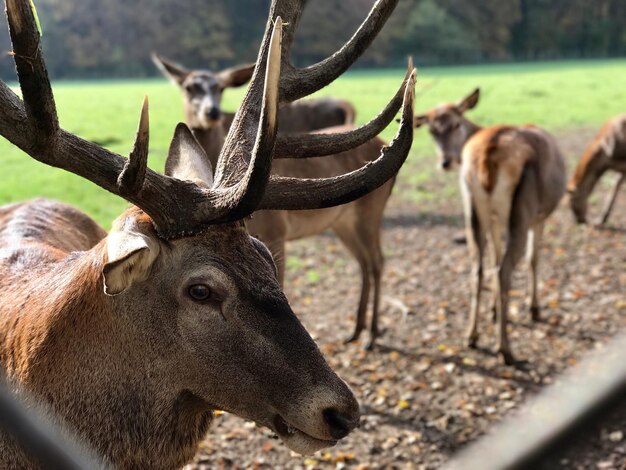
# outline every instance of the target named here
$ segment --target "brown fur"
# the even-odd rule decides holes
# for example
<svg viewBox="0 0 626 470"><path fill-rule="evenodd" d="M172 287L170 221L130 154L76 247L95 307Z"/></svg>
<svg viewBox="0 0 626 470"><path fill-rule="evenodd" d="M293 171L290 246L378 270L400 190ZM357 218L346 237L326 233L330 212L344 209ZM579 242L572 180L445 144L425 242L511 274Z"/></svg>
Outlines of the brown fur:
<svg viewBox="0 0 626 470"><path fill-rule="evenodd" d="M282 104L279 109L279 116L278 120L281 133L289 133L308 132L346 124L355 124L356 112L354 106L349 102L342 99L330 98L303 99L292 103ZM231 125L235 115L236 114L227 112L223 114L223 129L226 134L229 130Z"/></svg>
<svg viewBox="0 0 626 470"><path fill-rule="evenodd" d="M597 182L607 170L613 170L621 174L606 204L600 223L606 223L608 219L620 188L626 178L626 113L608 120L602 127L594 139L586 148L568 184L568 190L570 194L570 204L573 212L578 222L582 223L586 222L587 201Z"/></svg>
<svg viewBox="0 0 626 470"><path fill-rule="evenodd" d="M605 123L596 135L591 143L586 147L580 160L576 167L568 186L569 190L574 190L581 183L585 176L598 161L606 157L602 144L606 142L611 136L615 132L613 119Z"/></svg>
<svg viewBox="0 0 626 470"><path fill-rule="evenodd" d="M535 132L526 132L529 130L538 129L534 126L523 126L519 127L507 126L494 126L482 129L471 137L464 148L464 153L471 161L471 165L483 187L488 193L492 192L498 181L499 174L506 172L509 181L517 182L521 176L525 166L537 158L541 153L543 147Z"/></svg>
<svg viewBox="0 0 626 470"><path fill-rule="evenodd" d="M485 129L475 135L468 145L474 144L473 150L471 154L475 160L474 165L478 174L479 179L487 192L491 192L496 184L499 165L499 158L502 154L497 152L500 137L509 132L512 128L508 126L499 126Z"/></svg>
<svg viewBox="0 0 626 470"><path fill-rule="evenodd" d="M77 434L114 468L175 469L189 462L208 429L214 409L225 409L273 428L275 413L319 439L330 439L321 410L335 408L353 416L359 408L346 386L331 372L311 339L292 313L274 276L274 269L266 249L249 237L242 223L214 226L201 235L166 242L157 237L149 217L137 208L130 208L113 225L113 233L141 234L160 246L160 252L145 279L114 298L104 293L102 272L108 262L107 247L110 237L87 216L63 204L40 200L0 208L0 369L16 390L25 390L71 432ZM198 305L179 295L189 276L207 279L224 300L218 305ZM0 432L0 468L36 468L7 437ZM323 447L322 441L304 439L299 449Z"/></svg>

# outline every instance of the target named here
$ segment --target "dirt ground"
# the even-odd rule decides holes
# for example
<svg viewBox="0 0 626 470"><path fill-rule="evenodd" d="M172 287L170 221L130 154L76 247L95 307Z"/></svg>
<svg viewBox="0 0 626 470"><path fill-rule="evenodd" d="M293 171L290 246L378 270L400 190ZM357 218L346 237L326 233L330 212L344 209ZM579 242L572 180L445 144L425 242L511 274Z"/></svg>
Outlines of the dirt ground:
<svg viewBox="0 0 626 470"><path fill-rule="evenodd" d="M218 416L191 469L218 468L437 468L462 447L484 434L496 423L557 378L560 372L577 362L584 353L605 342L626 324L626 192L619 199L607 229L575 226L565 199L547 224L540 269L541 322L532 324L526 302L526 266L519 266L511 295L510 337L514 355L522 362L516 367L500 365L492 352L495 340L494 329L484 304L479 327L479 350L468 350L462 343L469 303L469 261L466 247L452 240L464 230L460 197L450 189L450 197L419 202L403 195L416 193L400 177L385 216L383 242L386 255L383 295L403 302L411 310L407 315L393 305L383 305L381 324L385 332L374 352L365 353L358 344L343 345L343 340L352 331L360 286L358 266L331 233L290 244L287 255L298 258L301 268L289 270L285 288L294 309L321 348L333 368L351 385L362 405L362 426L334 448L305 459L292 453L268 432L229 414ZM626 410L622 407L606 424L589 430L588 437L577 445L576 453L562 455L551 468L611 469L626 468ZM592 136L592 129L577 129L559 136L570 166ZM438 194L457 185L457 176L433 171L433 178L418 192ZM608 175L592 201L590 216L597 216L612 177ZM405 171L432 171L434 160L414 157Z"/></svg>

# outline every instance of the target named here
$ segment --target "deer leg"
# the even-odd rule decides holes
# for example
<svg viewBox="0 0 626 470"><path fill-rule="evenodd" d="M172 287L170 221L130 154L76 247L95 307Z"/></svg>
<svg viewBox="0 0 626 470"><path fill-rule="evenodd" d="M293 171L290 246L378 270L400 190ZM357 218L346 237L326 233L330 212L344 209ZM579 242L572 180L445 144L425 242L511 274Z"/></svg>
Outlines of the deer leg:
<svg viewBox="0 0 626 470"><path fill-rule="evenodd" d="M362 283L361 294L357 311L355 327L353 334L346 339L345 343L350 343L358 340L361 333L366 327L366 315L370 295L371 281L371 267L365 250L358 239L354 235L354 231L335 228L335 232L346 247L357 260L361 269Z"/></svg>
<svg viewBox="0 0 626 470"><path fill-rule="evenodd" d="M468 328L466 334L466 342L468 347L475 347L478 338L477 323L483 279L483 259L486 243L485 233L481 229L477 215L472 207L472 212L467 221L466 226L466 238L472 262L471 279L471 302Z"/></svg>
<svg viewBox="0 0 626 470"><path fill-rule="evenodd" d="M366 328L366 316L370 290L371 283L370 272L366 264L361 262L359 262L361 268L362 282L361 294L357 311L355 327L353 334L346 339L345 343L350 343L358 340L362 331Z"/></svg>
<svg viewBox="0 0 626 470"><path fill-rule="evenodd" d="M626 179L626 173L622 173L617 180L609 197L607 200L600 223L600 225L606 224L608 220L613 208L619 191L622 185Z"/></svg>
<svg viewBox="0 0 626 470"><path fill-rule="evenodd" d="M367 351L373 349L377 337L379 336L378 321L381 291L381 281L384 264L384 257L380 245L380 241L378 237L375 237L375 249L371 250L374 252L372 275L374 282L373 310L370 328L370 337L366 347Z"/></svg>
<svg viewBox="0 0 626 470"><path fill-rule="evenodd" d="M500 358L505 364L511 364L515 362L511 352L507 332L509 291L511 286L511 279L513 270L523 255L526 247L527 235L527 230L512 230L510 233L506 251L498 272L498 295L496 303L497 317L497 351Z"/></svg>
<svg viewBox="0 0 626 470"><path fill-rule="evenodd" d="M506 241L506 249L499 267L497 279L498 285L498 294L496 306L498 319L497 324L497 351L500 358L505 364L511 364L515 362L511 352L507 332L509 292L511 285L511 279L513 270L523 256L527 247L528 233L539 210L539 197L537 171L534 166L526 166L514 195L508 218L508 227Z"/></svg>
<svg viewBox="0 0 626 470"><path fill-rule="evenodd" d="M530 301L530 310L532 321L538 321L540 317L540 310L538 298L538 291L537 287L538 283L538 262L541 240L544 226L543 222L538 222L528 233L529 236L528 241L527 253L529 265L529 279Z"/></svg>
<svg viewBox="0 0 626 470"><path fill-rule="evenodd" d="M492 227L492 250L489 251L489 266L494 267L491 272L492 292L491 308L490 309L492 313L492 322L496 324L498 320L497 307L499 287L498 270L502 263L503 258L502 231L500 227Z"/></svg>

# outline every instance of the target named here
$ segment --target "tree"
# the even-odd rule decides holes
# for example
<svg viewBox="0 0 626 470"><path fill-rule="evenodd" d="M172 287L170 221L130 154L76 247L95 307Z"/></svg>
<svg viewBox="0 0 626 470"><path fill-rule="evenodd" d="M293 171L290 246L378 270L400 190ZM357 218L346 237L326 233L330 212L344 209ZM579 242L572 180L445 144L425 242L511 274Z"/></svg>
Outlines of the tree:
<svg viewBox="0 0 626 470"><path fill-rule="evenodd" d="M468 62L480 59L481 55L480 43L478 35L467 28L458 20L452 16L434 0L421 0L411 13L398 46L405 54L412 54L415 58L416 62L420 64L429 63L447 63Z"/></svg>

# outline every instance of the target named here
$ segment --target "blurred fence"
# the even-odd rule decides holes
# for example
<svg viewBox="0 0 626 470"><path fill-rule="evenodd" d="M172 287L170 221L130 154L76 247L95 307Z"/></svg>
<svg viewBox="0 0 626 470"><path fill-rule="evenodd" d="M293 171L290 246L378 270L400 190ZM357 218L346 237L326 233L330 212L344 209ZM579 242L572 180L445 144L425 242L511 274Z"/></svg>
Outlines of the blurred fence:
<svg viewBox="0 0 626 470"><path fill-rule="evenodd" d="M43 470L81 470L104 469L104 465L98 462L85 447L67 439L67 433L62 433L48 420L42 414L28 407L10 392L5 382L0 379L0 433L10 436Z"/></svg>
<svg viewBox="0 0 626 470"><path fill-rule="evenodd" d="M471 445L445 466L447 470L533 469L546 459L560 453L577 443L573 438L579 433L585 432L591 424L602 422L612 409L626 402L626 334L621 334L600 349L589 354L583 361L560 377L557 383L542 391L538 396L522 407L518 413L493 429L488 435Z"/></svg>

